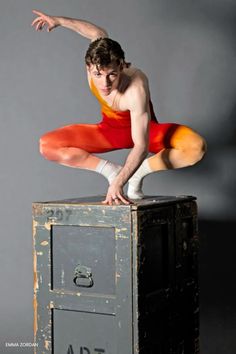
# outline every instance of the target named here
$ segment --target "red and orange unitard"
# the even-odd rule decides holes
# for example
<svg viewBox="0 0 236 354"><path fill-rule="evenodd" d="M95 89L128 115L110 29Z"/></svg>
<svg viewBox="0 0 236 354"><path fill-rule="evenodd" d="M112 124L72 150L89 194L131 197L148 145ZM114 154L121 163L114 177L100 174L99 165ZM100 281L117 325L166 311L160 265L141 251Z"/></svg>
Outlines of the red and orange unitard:
<svg viewBox="0 0 236 354"><path fill-rule="evenodd" d="M65 126L48 133L43 136L41 140L45 157L53 160L57 160L57 156L56 150L62 148L68 148L68 147L80 149L89 153L102 153L118 149L128 149L133 147L133 143L131 135L131 122L130 111L116 111L107 104L100 95L92 80L91 81L91 90L100 103L101 107L102 119L100 123L96 124L74 124ZM174 123L158 123L153 108L152 102L150 100L150 111L151 115L150 128L149 152L153 153L157 153L165 148L171 148L175 146L173 137L180 126Z"/></svg>

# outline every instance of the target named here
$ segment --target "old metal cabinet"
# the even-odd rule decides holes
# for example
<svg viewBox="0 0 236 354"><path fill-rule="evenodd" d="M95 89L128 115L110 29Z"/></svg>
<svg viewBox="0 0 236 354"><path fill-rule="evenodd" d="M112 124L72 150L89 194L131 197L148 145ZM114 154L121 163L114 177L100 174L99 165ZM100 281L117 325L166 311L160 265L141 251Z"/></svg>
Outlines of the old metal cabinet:
<svg viewBox="0 0 236 354"><path fill-rule="evenodd" d="M136 354L195 354L199 352L198 245L196 201L194 197L181 196L179 197L153 197L142 200L130 205L110 206L101 204L103 197L92 197L51 202L33 203L34 277L34 319L35 353L73 354Z"/></svg>

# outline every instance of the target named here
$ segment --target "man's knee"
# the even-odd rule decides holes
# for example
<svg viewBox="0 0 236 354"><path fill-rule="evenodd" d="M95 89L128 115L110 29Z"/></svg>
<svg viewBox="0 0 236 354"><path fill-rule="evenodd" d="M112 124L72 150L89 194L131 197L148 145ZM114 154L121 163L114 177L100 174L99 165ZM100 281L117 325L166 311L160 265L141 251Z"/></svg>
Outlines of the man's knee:
<svg viewBox="0 0 236 354"><path fill-rule="evenodd" d="M46 136L47 135L42 135L44 136L40 137L39 142L39 150L41 154L42 155L44 156L46 152L47 141Z"/></svg>
<svg viewBox="0 0 236 354"><path fill-rule="evenodd" d="M56 150L59 148L53 142L53 140L50 133L45 133L39 140L39 150L41 155L45 158L49 160L57 160L56 155Z"/></svg>
<svg viewBox="0 0 236 354"><path fill-rule="evenodd" d="M82 162L88 157L89 153L82 149L75 147L67 146L67 145L53 139L51 139L51 134L47 133L40 138L39 143L39 149L42 156L48 160L54 161L59 163L73 165L73 164L77 164Z"/></svg>
<svg viewBox="0 0 236 354"><path fill-rule="evenodd" d="M173 147L183 152L185 156L186 162L189 165L193 165L201 160L205 154L207 147L205 139L202 137L196 132L187 126L181 125L180 125L174 133L172 137L172 141L171 142Z"/></svg>
<svg viewBox="0 0 236 354"><path fill-rule="evenodd" d="M205 139L199 135L195 134L191 136L190 136L188 140L188 145L186 150L188 155L190 165L193 165L201 160L204 156L207 150L207 145Z"/></svg>

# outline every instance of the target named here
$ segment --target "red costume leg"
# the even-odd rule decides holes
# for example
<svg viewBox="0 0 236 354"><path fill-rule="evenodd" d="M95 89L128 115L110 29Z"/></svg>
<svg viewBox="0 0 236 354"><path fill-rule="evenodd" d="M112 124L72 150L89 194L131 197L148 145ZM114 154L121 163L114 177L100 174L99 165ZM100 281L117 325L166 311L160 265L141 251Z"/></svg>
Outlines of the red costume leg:
<svg viewBox="0 0 236 354"><path fill-rule="evenodd" d="M100 159L90 153L102 153L123 148L128 148L132 146L132 141L130 131L131 130L126 128L121 124L109 125L104 122L97 124L76 124L70 125L57 129L42 136L40 140L40 151L45 158L71 167L76 167L92 169L96 168L100 160Z"/></svg>
<svg viewBox="0 0 236 354"><path fill-rule="evenodd" d="M40 140L40 151L45 158L55 161L66 166L93 169L98 165L100 159L91 153L102 153L118 149L132 148L133 144L131 136L131 126L123 121L109 119L105 119L100 124L78 124L70 125L57 129L42 136ZM173 123L165 123L163 124L150 121L150 134L149 151L156 154L148 159L148 163L152 171L189 166L200 160L204 154L206 145L204 139L191 129L186 126Z"/></svg>
<svg viewBox="0 0 236 354"><path fill-rule="evenodd" d="M203 156L206 148L206 144L203 138L190 128L186 126L173 123L165 123L163 124L151 122L149 151L157 154L148 159L150 168L154 171L173 168L179 168L192 165L200 160Z"/></svg>
<svg viewBox="0 0 236 354"><path fill-rule="evenodd" d="M128 196L132 199L140 199L144 197L142 190L142 182L144 177L152 172L174 168L179 168L188 166L193 164L200 160L204 154L205 144L204 140L196 133L191 129L185 126L173 123L167 123L163 124L150 121L150 132L149 151L156 154L144 160L144 161L129 181L128 192Z"/></svg>

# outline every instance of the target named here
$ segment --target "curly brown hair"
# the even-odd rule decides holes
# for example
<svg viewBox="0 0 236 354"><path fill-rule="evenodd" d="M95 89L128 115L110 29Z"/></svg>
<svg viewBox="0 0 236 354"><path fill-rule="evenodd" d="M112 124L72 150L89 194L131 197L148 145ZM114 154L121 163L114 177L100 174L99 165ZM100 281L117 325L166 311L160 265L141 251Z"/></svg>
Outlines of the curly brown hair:
<svg viewBox="0 0 236 354"><path fill-rule="evenodd" d="M92 42L91 42L85 56L85 61L88 66L92 64L97 66L97 70L108 66L114 63L118 65L122 64L126 67L128 67L132 64L125 62L125 54L119 43L109 38L99 38Z"/></svg>

